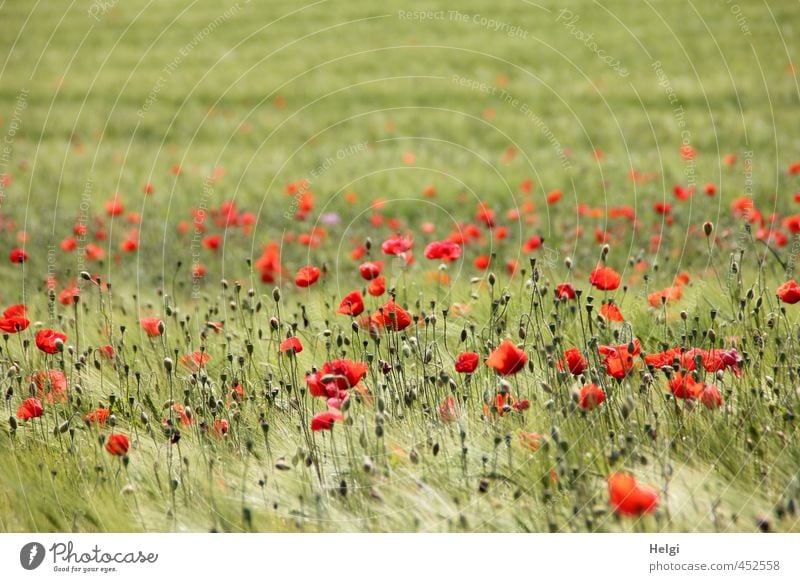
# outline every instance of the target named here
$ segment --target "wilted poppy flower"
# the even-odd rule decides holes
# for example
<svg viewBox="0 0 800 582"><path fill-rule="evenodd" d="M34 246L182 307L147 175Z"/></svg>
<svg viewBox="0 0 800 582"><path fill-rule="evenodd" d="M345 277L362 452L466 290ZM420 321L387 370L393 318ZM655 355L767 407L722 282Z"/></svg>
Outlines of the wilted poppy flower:
<svg viewBox="0 0 800 582"><path fill-rule="evenodd" d="M16 414L17 418L24 420L28 420L42 416L43 412L43 407L40 401L35 398L28 398L19 406Z"/></svg>
<svg viewBox="0 0 800 582"><path fill-rule="evenodd" d="M360 292L356 290L344 297L338 308L337 313L344 315L347 315L355 317L361 314L365 310L363 298Z"/></svg>
<svg viewBox="0 0 800 582"><path fill-rule="evenodd" d="M331 430L335 421L340 421L344 420L344 416L339 411L329 411L321 413L314 416L311 421L311 431Z"/></svg>
<svg viewBox="0 0 800 582"><path fill-rule="evenodd" d="M796 304L800 299L800 286L793 280L791 280L778 287L776 294L781 301L788 304Z"/></svg>
<svg viewBox="0 0 800 582"><path fill-rule="evenodd" d="M571 300L576 299L577 295L574 286L568 283L567 283L557 285L555 293L558 299L566 299Z"/></svg>
<svg viewBox="0 0 800 582"><path fill-rule="evenodd" d="M35 342L38 349L48 354L56 354L59 350L58 344L62 344L66 341L67 337L64 333L55 331L51 329L42 329L37 334L35 338Z"/></svg>
<svg viewBox="0 0 800 582"><path fill-rule="evenodd" d="M28 328L30 321L25 317L26 313L26 307L22 303L8 308L3 312L3 316L0 320L0 328L3 332L11 334L20 332Z"/></svg>
<svg viewBox="0 0 800 582"><path fill-rule="evenodd" d="M126 435L119 433L113 433L106 438L105 448L108 453L115 456L122 456L126 455L129 449L130 445L128 437Z"/></svg>
<svg viewBox="0 0 800 582"><path fill-rule="evenodd" d="M461 373L473 373L477 367L479 360L479 354L472 352L463 352L457 357L455 364L455 371Z"/></svg>
<svg viewBox="0 0 800 582"><path fill-rule="evenodd" d="M521 371L527 362L527 356L524 351L516 347L510 340L506 339L492 352L486 361L486 365L494 369L501 375L511 375Z"/></svg>
<svg viewBox="0 0 800 582"><path fill-rule="evenodd" d="M24 261L28 260L29 256L23 249L17 248L13 248L9 254L9 258L10 262L19 264L24 262Z"/></svg>
<svg viewBox="0 0 800 582"><path fill-rule="evenodd" d="M573 375L581 375L588 367L588 362L578 348L574 347L564 351L564 357L558 364L558 369L562 371L568 371Z"/></svg>
<svg viewBox="0 0 800 582"><path fill-rule="evenodd" d="M395 331L403 330L411 324L412 319L409 313L395 303L393 298L381 307L372 315L371 320L375 325L387 327Z"/></svg>
<svg viewBox="0 0 800 582"><path fill-rule="evenodd" d="M298 287L306 288L316 283L320 276L321 272L319 268L310 265L300 268L297 272L295 279L295 282Z"/></svg>
<svg viewBox="0 0 800 582"><path fill-rule="evenodd" d="M587 384L581 388L579 396L579 405L584 410L591 411L605 401L605 393L600 387L595 384Z"/></svg>
<svg viewBox="0 0 800 582"><path fill-rule="evenodd" d="M461 256L462 251L461 246L448 240L431 242L426 248L423 255L428 259L435 260L442 260L446 262L449 262L454 260Z"/></svg>
<svg viewBox="0 0 800 582"><path fill-rule="evenodd" d="M144 318L141 318L140 322L141 326L148 336L153 337L162 335L165 326L162 320L156 317L148 317Z"/></svg>
<svg viewBox="0 0 800 582"><path fill-rule="evenodd" d="M634 477L624 473L614 473L608 477L609 497L609 502L617 514L629 516L639 516L654 511L658 505L658 493L654 489L638 485Z"/></svg>
<svg viewBox="0 0 800 582"><path fill-rule="evenodd" d="M608 291L614 290L618 288L621 282L621 276L613 269L609 267L598 267L590 273L589 282L599 290Z"/></svg>
<svg viewBox="0 0 800 582"><path fill-rule="evenodd" d="M303 351L303 347L299 339L293 336L286 339L280 345L280 351L283 353L288 353L297 354Z"/></svg>
<svg viewBox="0 0 800 582"><path fill-rule="evenodd" d="M441 420L446 423L455 422L458 418L458 411L456 405L455 396L450 395L442 402L439 408L439 415Z"/></svg>

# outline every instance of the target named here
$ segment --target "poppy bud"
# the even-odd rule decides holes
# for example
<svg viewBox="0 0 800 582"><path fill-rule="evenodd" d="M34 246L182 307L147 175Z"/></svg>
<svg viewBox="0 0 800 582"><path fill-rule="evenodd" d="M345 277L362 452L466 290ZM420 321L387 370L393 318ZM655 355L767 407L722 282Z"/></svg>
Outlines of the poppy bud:
<svg viewBox="0 0 800 582"><path fill-rule="evenodd" d="M607 256L610 250L610 246L608 244L604 244L601 250L601 259L604 261Z"/></svg>
<svg viewBox="0 0 800 582"><path fill-rule="evenodd" d="M706 237L708 237L712 234L713 230L713 223L709 221L706 221L703 225L703 230Z"/></svg>
<svg viewBox="0 0 800 582"><path fill-rule="evenodd" d="M83 280L89 281L91 278L91 276L89 272L85 271L81 271L80 276Z"/></svg>
<svg viewBox="0 0 800 582"><path fill-rule="evenodd" d="M490 286L494 286L496 282L496 277L494 273L489 273L488 277L488 281L490 285Z"/></svg>
<svg viewBox="0 0 800 582"><path fill-rule="evenodd" d="M278 330L279 326L279 321L277 317L273 316L270 320L270 326L273 331L274 331Z"/></svg>
<svg viewBox="0 0 800 582"><path fill-rule="evenodd" d="M276 303L281 301L281 293L279 288L275 286L272 293L273 299Z"/></svg>
<svg viewBox="0 0 800 582"><path fill-rule="evenodd" d="M9 424L12 431L16 431L18 425L16 420L12 415L9 419Z"/></svg>
<svg viewBox="0 0 800 582"><path fill-rule="evenodd" d="M173 369L173 362L171 358L167 357L168 358L165 358L163 362L165 370L166 370L167 374L171 374L171 373Z"/></svg>
<svg viewBox="0 0 800 582"><path fill-rule="evenodd" d="M572 259L570 257L566 257L564 262L567 269L570 270L572 269L573 263Z"/></svg>

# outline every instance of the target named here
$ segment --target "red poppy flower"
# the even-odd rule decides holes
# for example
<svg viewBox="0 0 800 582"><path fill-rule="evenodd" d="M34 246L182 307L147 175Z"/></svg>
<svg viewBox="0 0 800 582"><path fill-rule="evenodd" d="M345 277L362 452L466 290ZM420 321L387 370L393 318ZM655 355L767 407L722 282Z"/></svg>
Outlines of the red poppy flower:
<svg viewBox="0 0 800 582"><path fill-rule="evenodd" d="M462 251L461 246L448 240L431 242L426 248L423 255L428 259L433 260L441 260L447 262L453 261L454 260L461 256Z"/></svg>
<svg viewBox="0 0 800 582"><path fill-rule="evenodd" d="M608 477L609 497L609 502L617 514L631 516L639 516L654 511L658 505L658 493L654 489L638 485L634 477L624 473L614 473Z"/></svg>
<svg viewBox="0 0 800 582"><path fill-rule="evenodd" d="M42 329L37 334L35 338L35 342L38 349L48 354L56 354L59 350L57 344L60 343L63 347L63 343L66 341L67 337L64 333L55 331L51 329Z"/></svg>
<svg viewBox="0 0 800 582"><path fill-rule="evenodd" d="M280 350L283 354L289 352L293 354L297 354L303 351L303 347L299 339L293 336L283 341L280 345Z"/></svg>
<svg viewBox="0 0 800 582"><path fill-rule="evenodd" d="M24 420L29 420L33 418L41 417L43 413L43 407L40 401L35 398L28 398L19 406L16 414L17 418Z"/></svg>
<svg viewBox="0 0 800 582"><path fill-rule="evenodd" d="M558 364L559 370L568 371L573 375L581 375L588 367L588 362L578 348L574 347L564 351L564 357Z"/></svg>
<svg viewBox="0 0 800 582"><path fill-rule="evenodd" d="M455 363L455 371L461 373L473 373L476 369L479 362L479 354L472 352L464 352L459 355Z"/></svg>
<svg viewBox="0 0 800 582"><path fill-rule="evenodd" d="M337 310L337 313L354 317L360 315L364 310L364 305L363 298L360 292L356 290L344 297Z"/></svg>
<svg viewBox="0 0 800 582"><path fill-rule="evenodd" d="M552 191L547 195L546 200L548 205L552 205L559 201L562 197L562 191L557 189Z"/></svg>
<svg viewBox="0 0 800 582"><path fill-rule="evenodd" d="M297 272L295 279L295 282L298 287L306 288L316 283L320 276L321 272L319 268L310 265L300 268Z"/></svg>
<svg viewBox="0 0 800 582"><path fill-rule="evenodd" d="M367 290L370 295L377 297L382 295L385 293L386 289L385 279L382 277L378 277L369 282Z"/></svg>
<svg viewBox="0 0 800 582"><path fill-rule="evenodd" d="M412 319L409 313L395 303L394 298L381 307L372 315L371 320L374 324L379 326L388 327L395 331L400 331L411 325Z"/></svg>
<svg viewBox="0 0 800 582"><path fill-rule="evenodd" d="M538 433L534 432L521 431L519 434L520 444L524 447L534 452L538 450L541 446L542 442L542 438Z"/></svg>
<svg viewBox="0 0 800 582"><path fill-rule="evenodd" d="M45 400L50 404L57 398L62 402L66 400L66 393L68 386L67 378L64 373L59 370L52 369L48 372L42 371L38 371L33 373L30 378L30 382L36 387L38 397Z"/></svg>
<svg viewBox="0 0 800 582"><path fill-rule="evenodd" d="M359 272L362 278L368 281L370 281L376 278L380 275L383 266L382 262L364 262L359 267Z"/></svg>
<svg viewBox="0 0 800 582"><path fill-rule="evenodd" d="M682 293L682 288L679 286L674 286L648 294L648 302L651 306L656 308L661 307L664 302L674 302L680 300Z"/></svg>
<svg viewBox="0 0 800 582"><path fill-rule="evenodd" d="M684 375L678 371L668 383L669 389L676 398L685 399L693 399L699 397L702 393L705 387L702 382L697 382L690 374Z"/></svg>
<svg viewBox="0 0 800 582"><path fill-rule="evenodd" d="M122 456L126 455L129 449L130 445L128 437L126 435L119 433L112 433L106 440L105 447L106 451L112 455L117 456Z"/></svg>
<svg viewBox="0 0 800 582"><path fill-rule="evenodd" d="M124 213L124 205L115 197L111 200L107 201L105 204L106 211L109 216L118 216Z"/></svg>
<svg viewBox="0 0 800 582"><path fill-rule="evenodd" d="M681 347L676 347L663 352L645 355L644 359L647 364L657 368L661 368L667 366L672 366L675 359L682 360L684 353Z"/></svg>
<svg viewBox="0 0 800 582"><path fill-rule="evenodd" d="M388 239L382 243L382 252L387 255L399 255L405 253L411 248L413 243L410 239L400 236L395 236Z"/></svg>
<svg viewBox="0 0 800 582"><path fill-rule="evenodd" d="M326 412L320 413L314 416L311 421L311 430L314 431L328 430L328 431L332 430L334 422L344 420L344 416L338 411L328 411Z"/></svg>
<svg viewBox="0 0 800 582"><path fill-rule="evenodd" d="M23 249L15 248L10 251L9 258L10 262L15 263L22 263L27 260L28 260L29 256Z"/></svg>
<svg viewBox="0 0 800 582"><path fill-rule="evenodd" d="M623 322L625 321L624 317L619 309L615 304L611 303L603 303L600 308L599 311L601 315L610 321L617 322Z"/></svg>
<svg viewBox="0 0 800 582"><path fill-rule="evenodd" d="M722 406L722 397L718 389L715 385L706 385L700 396L700 399L704 406L712 410Z"/></svg>
<svg viewBox="0 0 800 582"><path fill-rule="evenodd" d="M203 367L210 361L211 357L207 352L195 351L190 354L181 356L180 362L189 369L195 371Z"/></svg>
<svg viewBox="0 0 800 582"><path fill-rule="evenodd" d="M581 387L579 398L579 405L584 410L591 411L605 401L605 393L600 387L595 384L588 384Z"/></svg>
<svg viewBox="0 0 800 582"><path fill-rule="evenodd" d="M368 365L361 362L357 362L345 359L341 359L325 363L319 372L319 376L322 381L332 381L341 390L346 390L355 386L365 377L368 370Z"/></svg>
<svg viewBox="0 0 800 582"><path fill-rule="evenodd" d="M62 305L68 306L74 304L74 299L80 295L80 290L76 287L64 289L60 292L58 297L59 301Z"/></svg>
<svg viewBox="0 0 800 582"><path fill-rule="evenodd" d="M162 335L165 326L162 320L156 317L147 317L145 318L141 318L140 322L141 326L146 333L150 337L154 337Z"/></svg>
<svg viewBox="0 0 800 582"><path fill-rule="evenodd" d="M499 374L504 376L515 374L521 370L527 362L527 356L524 351L516 347L510 340L506 339L492 352L486 361L486 365L496 370Z"/></svg>
<svg viewBox="0 0 800 582"><path fill-rule="evenodd" d="M621 276L613 269L609 267L598 267L590 273L589 282L599 290L608 291L614 290L618 288L621 282Z"/></svg>
<svg viewBox="0 0 800 582"><path fill-rule="evenodd" d="M530 253L540 248L544 242L544 240L541 236L533 235L526 240L523 244L522 249L524 253Z"/></svg>
<svg viewBox="0 0 800 582"><path fill-rule="evenodd" d="M26 313L26 309L25 305L19 304L8 308L3 312L3 316L0 320L0 328L3 332L11 334L20 332L28 328L30 321L25 317Z"/></svg>
<svg viewBox="0 0 800 582"><path fill-rule="evenodd" d="M229 422L225 419L216 419L213 425L212 430L213 434L218 437L222 437L226 435L229 431Z"/></svg>
<svg viewBox="0 0 800 582"><path fill-rule="evenodd" d="M702 365L707 372L716 372L731 368L735 376L741 377L741 371L740 366L742 359L735 347L728 350L716 349L702 350L696 348L687 352L693 361L696 355L700 355Z"/></svg>
<svg viewBox="0 0 800 582"><path fill-rule="evenodd" d="M474 261L474 265L477 269L484 270L489 266L490 261L490 257L486 255L479 255Z"/></svg>
<svg viewBox="0 0 800 582"><path fill-rule="evenodd" d="M633 357L639 354L640 350L640 343L638 339L633 339L632 344L633 351L629 350L629 345L625 344L616 346L598 346L598 352L605 357L601 362L604 366L607 374L617 379L622 379L633 370L634 364Z"/></svg>
<svg viewBox="0 0 800 582"><path fill-rule="evenodd" d="M104 425L110 414L110 410L105 408L99 408L84 415L84 421L88 424L95 424Z"/></svg>
<svg viewBox="0 0 800 582"><path fill-rule="evenodd" d="M800 299L800 286L793 280L791 280L778 287L776 294L781 301L788 304L796 304Z"/></svg>
<svg viewBox="0 0 800 582"><path fill-rule="evenodd" d="M574 286L568 283L564 283L558 285L555 292L558 299L566 299L571 300L576 299L577 295Z"/></svg>

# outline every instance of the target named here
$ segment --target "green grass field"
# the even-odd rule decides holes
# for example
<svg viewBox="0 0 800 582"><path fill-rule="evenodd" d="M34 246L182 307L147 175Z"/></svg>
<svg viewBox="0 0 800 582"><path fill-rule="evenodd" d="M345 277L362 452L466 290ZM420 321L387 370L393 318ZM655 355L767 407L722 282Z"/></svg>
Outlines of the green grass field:
<svg viewBox="0 0 800 582"><path fill-rule="evenodd" d="M776 287L792 278L800 242L793 226L800 170L797 58L796 2L579 1L567 8L553 2L396 2L119 2L112 0L47 3L0 0L0 308L25 303L30 328L5 335L0 350L4 413L0 434L0 531L432 531L437 532L798 531L800 491L800 320L795 306L776 299ZM598 346L627 344L636 337L647 355L675 347L739 350L742 375L696 367L696 382L717 386L724 402L717 409L669 394L667 373L637 360L632 372L619 381L607 375ZM335 312L345 294L366 287L357 267L368 259L383 261L387 289L419 322L400 331L368 329ZM332 431L310 431L308 422L327 405L306 391L306 373L340 357L370 365ZM503 380L483 362L470 377L453 370L458 353L471 350L483 360L507 337L526 352L529 366ZM632 516L613 509L606 479L615 472L629 473L658 493L658 507ZM474 224L480 233L450 264L424 258L425 245ZM606 292L591 288L588 275L602 260L622 274L623 286ZM381 253L381 243L397 232L413 237L414 264ZM261 252L268 243L278 244L285 275L266 282ZM678 300L650 306L647 295L670 286L681 272L690 275ZM580 378L557 368L558 359L575 346L590 362ZM47 327L67 334L63 352L42 353L34 336ZM602 406L583 411L577 392L591 382L606 392ZM322 268L321 280L306 289L295 285L295 272L306 264ZM131 447L123 460L103 448L112 432L128 435ZM42 400L43 415L23 421L16 410L30 396ZM555 301L555 285L567 282L584 291L577 301ZM497 409L497 391L530 403L525 411ZM146 316L163 319L164 334L149 338L139 323ZM626 322L600 317L597 306L612 298ZM61 371L68 385L62 394L36 376ZM297 336L305 349L295 356L279 353L287 336ZM211 358L200 367L181 364L181 357L201 350ZM475 215L481 202L497 213L491 229ZM102 426L83 419L97 407L112 415ZM390 299L363 294L369 315ZM301 221L295 216L310 191L315 204ZM78 287L80 301L66 306L60 293ZM5 260L17 246L29 255L22 264ZM533 234L545 239L540 249L520 250ZM373 247L360 259L350 253L369 239ZM739 197L749 199L753 210L731 211ZM523 445L527 433L539 434L537 451ZM676 186L697 189L684 201L673 192ZM454 419L439 410L454 395ZM474 266L479 254L492 259L487 270ZM116 197L125 209L117 214L106 204ZM230 424L222 436L213 427L222 419ZM235 203L236 221L220 208Z"/></svg>

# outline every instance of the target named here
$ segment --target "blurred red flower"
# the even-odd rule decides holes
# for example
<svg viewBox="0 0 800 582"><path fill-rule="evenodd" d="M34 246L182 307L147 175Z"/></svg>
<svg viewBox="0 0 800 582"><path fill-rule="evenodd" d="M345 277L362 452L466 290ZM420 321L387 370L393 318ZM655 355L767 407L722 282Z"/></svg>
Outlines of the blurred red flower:
<svg viewBox="0 0 800 582"><path fill-rule="evenodd" d="M516 347L510 340L506 339L492 352L486 361L486 365L494 369L501 375L511 375L521 371L527 362L527 356L524 351Z"/></svg>
<svg viewBox="0 0 800 582"><path fill-rule="evenodd" d="M634 477L624 473L614 473L608 477L609 497L609 502L617 514L629 516L639 516L654 511L658 505L658 492L650 488L638 485Z"/></svg>

